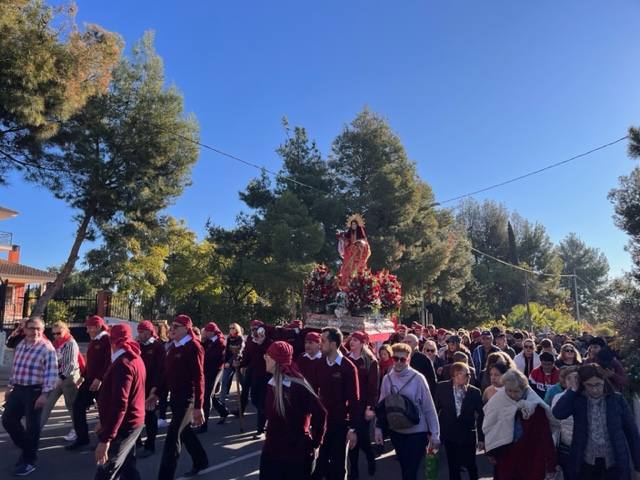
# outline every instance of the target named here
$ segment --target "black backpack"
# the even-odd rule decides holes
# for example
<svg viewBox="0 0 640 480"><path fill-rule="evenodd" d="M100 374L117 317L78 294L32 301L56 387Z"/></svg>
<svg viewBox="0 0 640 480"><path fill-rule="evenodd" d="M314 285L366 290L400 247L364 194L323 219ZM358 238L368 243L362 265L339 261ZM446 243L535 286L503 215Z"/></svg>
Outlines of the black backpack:
<svg viewBox="0 0 640 480"><path fill-rule="evenodd" d="M415 372L405 383L400 389L396 390L390 380L391 393L387 396L377 405L376 410L378 418L382 420L382 427L390 429L395 431L409 428L418 424L420 420L420 416L419 411L415 404L408 398L400 393L417 375Z"/></svg>

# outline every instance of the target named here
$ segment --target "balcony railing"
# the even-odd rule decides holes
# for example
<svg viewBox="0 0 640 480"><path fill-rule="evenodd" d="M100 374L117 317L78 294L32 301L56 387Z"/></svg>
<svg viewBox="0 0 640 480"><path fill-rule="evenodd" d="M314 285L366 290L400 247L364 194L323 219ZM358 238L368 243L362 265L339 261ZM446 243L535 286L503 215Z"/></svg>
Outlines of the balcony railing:
<svg viewBox="0 0 640 480"><path fill-rule="evenodd" d="M12 243L12 233L0 231L0 251L7 251L11 249Z"/></svg>

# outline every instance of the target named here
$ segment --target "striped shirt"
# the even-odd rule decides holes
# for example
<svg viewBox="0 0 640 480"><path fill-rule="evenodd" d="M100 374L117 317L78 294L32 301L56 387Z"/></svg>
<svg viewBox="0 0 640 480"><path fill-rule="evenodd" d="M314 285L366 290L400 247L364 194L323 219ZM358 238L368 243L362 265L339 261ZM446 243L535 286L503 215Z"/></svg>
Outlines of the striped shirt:
<svg viewBox="0 0 640 480"><path fill-rule="evenodd" d="M56 349L60 377L67 378L75 374L79 374L79 360L78 362L79 348L77 342L71 336L63 345Z"/></svg>
<svg viewBox="0 0 640 480"><path fill-rule="evenodd" d="M46 338L42 338L36 342L31 344L24 340L19 343L15 351L11 376L9 380L9 385L14 386L19 385L23 386L42 385L44 393L48 392L53 389L58 378L58 363L55 348Z"/></svg>

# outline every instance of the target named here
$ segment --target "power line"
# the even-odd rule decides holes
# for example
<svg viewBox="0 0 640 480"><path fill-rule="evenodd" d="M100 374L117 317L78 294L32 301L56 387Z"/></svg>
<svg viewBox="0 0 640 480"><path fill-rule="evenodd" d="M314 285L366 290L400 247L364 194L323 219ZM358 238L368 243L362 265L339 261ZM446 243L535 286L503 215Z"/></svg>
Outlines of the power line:
<svg viewBox="0 0 640 480"><path fill-rule="evenodd" d="M540 276L572 278L575 276L571 274L551 274L543 272L540 272L525 268L505 261L486 253L479 250L473 247L470 247L471 250L481 255L500 263L515 269L525 272Z"/></svg>
<svg viewBox="0 0 640 480"><path fill-rule="evenodd" d="M629 138L630 136L626 135L618 139L602 145L564 160L548 165L544 167L510 179L489 186L484 188L438 202L441 205L459 200L479 194L526 178L565 164L586 156L597 151L607 148Z"/></svg>

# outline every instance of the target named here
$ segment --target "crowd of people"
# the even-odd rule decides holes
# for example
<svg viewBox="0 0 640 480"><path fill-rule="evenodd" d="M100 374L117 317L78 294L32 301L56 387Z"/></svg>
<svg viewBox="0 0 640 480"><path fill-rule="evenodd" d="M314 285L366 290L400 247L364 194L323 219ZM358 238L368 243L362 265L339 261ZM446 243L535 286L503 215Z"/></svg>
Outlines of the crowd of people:
<svg viewBox="0 0 640 480"><path fill-rule="evenodd" d="M257 411L255 436L264 438L260 463L261 480L339 480L360 478L360 451L365 457L368 477L376 474L376 459L388 439L393 447L402 480L415 480L426 454L429 463L440 448L444 450L450 479L460 479L464 470L470 480L478 479L477 454L483 451L492 464L496 480L591 479L629 480L640 467L640 437L632 411L621 393L629 382L623 366L605 339L584 334L576 338L554 333L535 335L521 330L450 330L417 324L399 325L386 342L371 342L366 332L357 331L345 336L338 328L308 329L299 320L277 328L254 319L246 337L240 324L231 323L226 336L214 321L197 330L188 315L178 315L169 323L139 322L135 338L127 323L108 328L101 316L89 316L85 324L90 340L85 356L64 322L52 325L50 341L44 334L44 322L33 317L12 333L6 343L16 350L2 418L3 426L21 452L14 471L16 476L29 475L36 467L40 432L61 395L73 421L73 429L64 437L69 451L78 450L90 444L86 410L96 402L98 413L95 479L139 479L135 459L154 456L158 428L167 427L157 478L173 480L183 444L192 460L192 469L184 475L193 477L209 466L208 456L197 435L208 430L212 410L216 410L219 425L235 414L241 421L249 400ZM239 396L238 407L231 410L227 400L235 380Z"/></svg>

